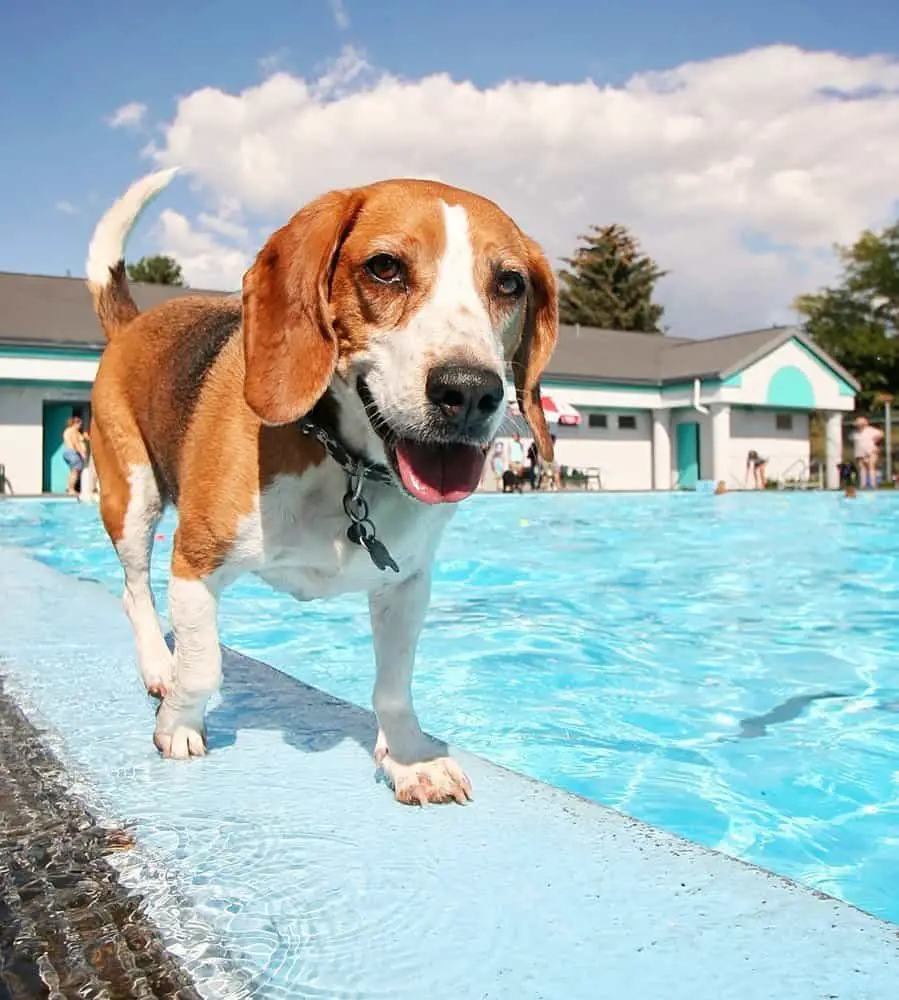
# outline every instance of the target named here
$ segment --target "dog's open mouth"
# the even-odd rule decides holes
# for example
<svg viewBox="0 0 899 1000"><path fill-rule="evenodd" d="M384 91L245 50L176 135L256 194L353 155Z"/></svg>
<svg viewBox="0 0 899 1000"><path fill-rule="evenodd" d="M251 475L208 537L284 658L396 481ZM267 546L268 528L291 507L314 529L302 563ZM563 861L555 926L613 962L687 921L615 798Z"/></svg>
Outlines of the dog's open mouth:
<svg viewBox="0 0 899 1000"><path fill-rule="evenodd" d="M399 439L394 446L394 459L397 471L405 489L419 501L432 504L461 501L473 493L480 482L486 456L485 448L468 444L432 444L406 439Z"/></svg>
<svg viewBox="0 0 899 1000"><path fill-rule="evenodd" d="M421 502L431 504L459 502L472 494L479 486L489 446L460 442L431 442L397 435L380 414L365 380L358 378L357 389L374 428L381 438L394 471L407 493Z"/></svg>

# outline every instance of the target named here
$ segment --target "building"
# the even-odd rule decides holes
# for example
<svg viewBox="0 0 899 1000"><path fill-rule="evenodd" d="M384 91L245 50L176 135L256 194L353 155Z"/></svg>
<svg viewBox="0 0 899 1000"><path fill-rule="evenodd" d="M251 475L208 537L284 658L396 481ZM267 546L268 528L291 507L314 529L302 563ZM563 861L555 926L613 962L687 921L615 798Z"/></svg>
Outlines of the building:
<svg viewBox="0 0 899 1000"><path fill-rule="evenodd" d="M699 480L724 481L730 489L745 485L747 453L752 449L768 459L768 479L808 481L811 472L810 417L816 410L824 413L826 430L826 486L838 486L837 465L842 459L843 416L854 409L859 384L847 371L796 328L774 328L702 340L563 326L557 347L543 380L543 392L558 410L578 411L578 422L555 422L557 460L568 467L597 470L604 490L693 489Z"/></svg>
<svg viewBox="0 0 899 1000"><path fill-rule="evenodd" d="M543 380L548 409L555 404L577 422L554 424L559 462L570 467L597 469L605 490L694 489L699 480L724 480L732 488L743 484L747 452L752 448L769 459L769 478L807 478L810 464L809 418L816 409L827 414L827 485L836 486L836 467L841 457L843 416L854 409L858 382L795 328L778 328L703 340L562 326L558 346ZM5 492L19 494L64 492L66 471L61 455L62 428L73 413L80 413L89 425L91 388L104 340L82 279L0 273L0 465L5 473ZM190 290L151 285L133 285L134 298L142 309Z"/></svg>
<svg viewBox="0 0 899 1000"><path fill-rule="evenodd" d="M62 458L62 432L68 418L77 413L89 426L91 389L105 341L84 279L0 273L0 470L3 474L5 494L64 493L68 471ZM134 284L131 289L139 308L145 309L173 296L187 294L192 290L167 286Z"/></svg>

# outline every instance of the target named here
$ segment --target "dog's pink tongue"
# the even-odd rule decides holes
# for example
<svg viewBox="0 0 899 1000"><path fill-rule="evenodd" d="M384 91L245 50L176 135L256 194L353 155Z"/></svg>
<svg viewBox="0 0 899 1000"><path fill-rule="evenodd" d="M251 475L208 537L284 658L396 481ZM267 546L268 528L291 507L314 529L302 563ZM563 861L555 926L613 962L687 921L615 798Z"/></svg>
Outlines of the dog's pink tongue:
<svg viewBox="0 0 899 1000"><path fill-rule="evenodd" d="M457 502L469 496L478 487L486 457L485 453L478 447L466 445L435 445L403 440L396 447L397 462L401 478L406 489L421 502L432 504L444 502Z"/></svg>

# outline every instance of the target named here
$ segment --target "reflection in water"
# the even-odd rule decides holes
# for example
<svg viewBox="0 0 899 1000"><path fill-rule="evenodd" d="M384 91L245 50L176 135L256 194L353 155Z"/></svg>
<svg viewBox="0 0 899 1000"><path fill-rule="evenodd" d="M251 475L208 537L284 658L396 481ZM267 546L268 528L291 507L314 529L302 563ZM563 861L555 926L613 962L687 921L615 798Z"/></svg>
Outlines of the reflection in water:
<svg viewBox="0 0 899 1000"><path fill-rule="evenodd" d="M767 735L767 726L779 724L796 720L809 705L818 700L844 698L849 695L830 692L816 694L796 696L788 699L765 714L740 720L740 738L755 738Z"/></svg>

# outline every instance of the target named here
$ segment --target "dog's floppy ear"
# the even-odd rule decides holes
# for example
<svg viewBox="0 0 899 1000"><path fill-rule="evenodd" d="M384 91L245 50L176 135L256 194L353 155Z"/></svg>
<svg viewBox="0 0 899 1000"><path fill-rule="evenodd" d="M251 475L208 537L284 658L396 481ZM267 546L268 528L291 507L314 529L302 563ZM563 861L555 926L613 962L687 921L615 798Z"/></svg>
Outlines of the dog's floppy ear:
<svg viewBox="0 0 899 1000"><path fill-rule="evenodd" d="M243 335L246 373L244 391L247 404L266 425L287 424L307 414L327 390L338 359L338 345L329 303L331 282L342 245L351 228L364 199L360 191L338 191L322 196L305 207L267 241L243 279Z"/></svg>
<svg viewBox="0 0 899 1000"><path fill-rule="evenodd" d="M550 358L558 337L558 307L555 278L549 263L541 249L533 240L526 239L529 262L530 284L522 338L511 362L519 409L529 424L540 455L546 462L553 459L553 445L547 426L540 398L540 378Z"/></svg>

